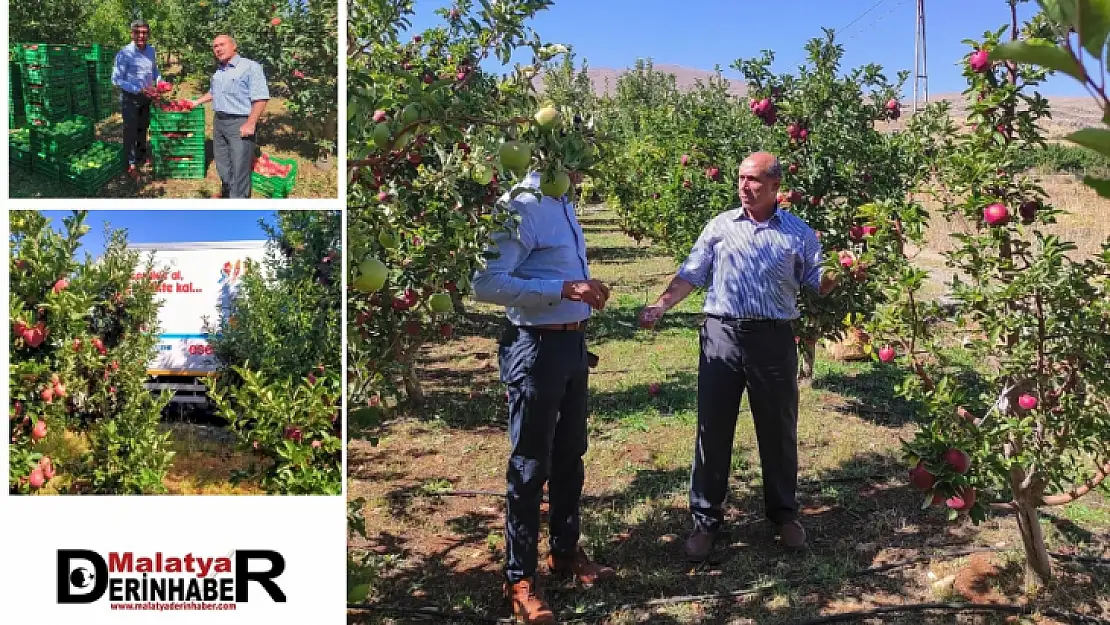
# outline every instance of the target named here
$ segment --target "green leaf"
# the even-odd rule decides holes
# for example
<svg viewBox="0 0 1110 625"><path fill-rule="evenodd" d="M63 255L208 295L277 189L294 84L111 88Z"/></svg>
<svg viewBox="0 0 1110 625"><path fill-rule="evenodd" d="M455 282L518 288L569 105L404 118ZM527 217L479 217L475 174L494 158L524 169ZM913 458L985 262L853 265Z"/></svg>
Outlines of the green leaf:
<svg viewBox="0 0 1110 625"><path fill-rule="evenodd" d="M1100 57L1110 30L1110 0L1086 0L1079 3L1079 10L1077 30L1080 36L1081 44L1092 56Z"/></svg>
<svg viewBox="0 0 1110 625"><path fill-rule="evenodd" d="M1085 71L1068 52L1049 41L1041 39L1029 39L1004 43L992 49L989 55L992 61L1011 60L1020 63L1032 64L1047 69L1063 72L1081 81L1085 81Z"/></svg>
<svg viewBox="0 0 1110 625"><path fill-rule="evenodd" d="M1094 151L1105 156L1110 156L1110 130L1093 128L1087 128L1071 133L1064 138L1076 144Z"/></svg>
<svg viewBox="0 0 1110 625"><path fill-rule="evenodd" d="M1106 198L1110 199L1110 179L1098 178L1088 175L1083 178L1083 183L1097 192L1100 197Z"/></svg>
<svg viewBox="0 0 1110 625"><path fill-rule="evenodd" d="M1053 22L1064 27L1073 26L1077 26L1077 17L1079 13L1077 9L1077 4L1078 0L1037 0L1047 17Z"/></svg>

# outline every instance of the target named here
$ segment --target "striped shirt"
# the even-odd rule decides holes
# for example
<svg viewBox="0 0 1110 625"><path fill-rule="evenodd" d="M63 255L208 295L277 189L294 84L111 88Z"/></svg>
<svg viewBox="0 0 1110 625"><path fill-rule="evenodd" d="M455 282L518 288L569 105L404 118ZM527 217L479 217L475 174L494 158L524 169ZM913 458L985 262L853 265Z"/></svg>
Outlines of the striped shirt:
<svg viewBox="0 0 1110 625"><path fill-rule="evenodd" d="M742 207L720 213L704 227L692 250L677 272L679 277L699 287L709 286L703 312L710 314L737 318L790 320L798 318L797 298L802 286L808 286L817 291L822 277L822 248L815 232L800 217L778 208L769 220L760 223L751 218Z"/></svg>
<svg viewBox="0 0 1110 625"><path fill-rule="evenodd" d="M590 279L584 234L575 216L574 207L563 195L561 199L524 193L509 201L511 208L522 220L512 233L500 231L493 233L490 250L499 257L488 260L486 266L475 273L472 283L475 299L505 306L507 319L515 325L535 325L572 323L588 319L591 314L590 306L582 302L562 299L563 282ZM539 188L540 173L532 172L516 186Z"/></svg>
<svg viewBox="0 0 1110 625"><path fill-rule="evenodd" d="M235 115L246 116L250 114L253 102L270 99L267 82L261 65L253 60L245 59L236 53L227 63L219 65L212 78L209 93L213 96L212 107L215 112Z"/></svg>

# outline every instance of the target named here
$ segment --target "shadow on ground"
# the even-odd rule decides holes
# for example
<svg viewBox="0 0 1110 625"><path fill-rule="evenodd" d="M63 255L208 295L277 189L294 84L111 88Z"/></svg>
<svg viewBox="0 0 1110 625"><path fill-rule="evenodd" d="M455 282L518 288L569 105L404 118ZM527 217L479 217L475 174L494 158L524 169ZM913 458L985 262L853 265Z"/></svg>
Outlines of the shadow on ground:
<svg viewBox="0 0 1110 625"><path fill-rule="evenodd" d="M583 496L583 546L596 558L618 569L618 579L588 590L551 579L540 563L540 584L557 614L564 619L617 619L618 615L661 623L717 622L740 617L759 623L784 623L855 603L870 605L877 600L922 592L904 572L910 565L895 567L889 572L860 574L861 570L875 565L881 551L889 562L976 544L979 531L965 523L948 524L939 512L917 510L917 494L901 483L859 477L896 464L895 458L864 452L835 469L803 480L799 487L800 517L809 535L810 547L803 553L789 553L779 545L763 515L763 496L757 475L746 482L734 475L726 508L727 528L708 563L688 563L682 547L691 526L686 504L688 468L641 468L620 488ZM372 605L412 610L433 606L455 616L452 622L505 618L509 615L499 595L504 552L501 497L456 497L416 492L407 486L389 493L390 514L399 519L418 519L411 533L372 535L359 549L399 560L379 575L370 594ZM387 613L350 611L350 623L378 622ZM1014 566L1003 566L995 579L1007 587L1019 583ZM1045 602L1061 609L1076 608L1074 598L1061 605L1062 596L1048 596ZM724 593L739 595L721 602L698 596ZM542 532L539 552L541 563L547 552L547 536ZM669 608L651 604L664 597L677 598Z"/></svg>
<svg viewBox="0 0 1110 625"><path fill-rule="evenodd" d="M819 353L815 375L811 382L811 387L816 390L824 390L839 394L845 398L845 404L834 409L859 416L860 418L876 425L898 428L913 420L916 406L896 395L896 387L902 381L904 372L897 368L865 364L860 365L858 371L822 371L822 358L828 358Z"/></svg>

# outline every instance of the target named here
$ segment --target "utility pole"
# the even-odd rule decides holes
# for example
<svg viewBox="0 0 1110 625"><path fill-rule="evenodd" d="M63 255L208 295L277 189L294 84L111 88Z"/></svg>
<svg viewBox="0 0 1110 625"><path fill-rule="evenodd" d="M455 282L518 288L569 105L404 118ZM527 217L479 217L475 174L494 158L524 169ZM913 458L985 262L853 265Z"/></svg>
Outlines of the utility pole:
<svg viewBox="0 0 1110 625"><path fill-rule="evenodd" d="M924 0L917 0L915 46L914 97L914 114L925 108L928 102L928 90L926 40Z"/></svg>

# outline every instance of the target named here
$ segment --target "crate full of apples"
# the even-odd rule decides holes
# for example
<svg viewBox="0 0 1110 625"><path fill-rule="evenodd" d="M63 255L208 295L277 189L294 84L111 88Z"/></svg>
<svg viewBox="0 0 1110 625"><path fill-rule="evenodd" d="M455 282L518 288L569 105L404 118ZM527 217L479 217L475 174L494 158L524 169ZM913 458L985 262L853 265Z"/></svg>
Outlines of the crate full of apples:
<svg viewBox="0 0 1110 625"><path fill-rule="evenodd" d="M283 198L288 197L294 187L297 170L297 160L272 157L264 153L254 159L252 173L252 187L253 191L263 196L271 198Z"/></svg>

